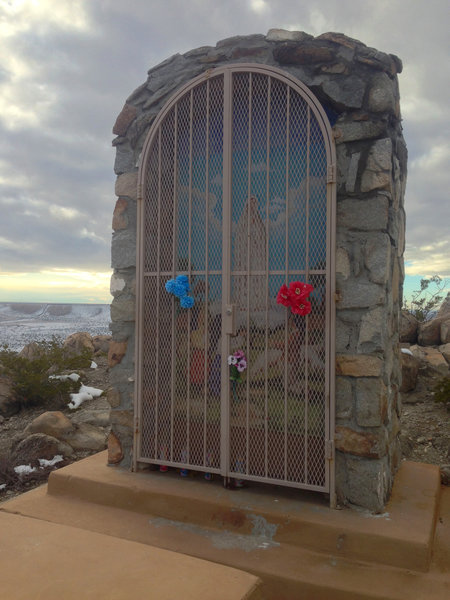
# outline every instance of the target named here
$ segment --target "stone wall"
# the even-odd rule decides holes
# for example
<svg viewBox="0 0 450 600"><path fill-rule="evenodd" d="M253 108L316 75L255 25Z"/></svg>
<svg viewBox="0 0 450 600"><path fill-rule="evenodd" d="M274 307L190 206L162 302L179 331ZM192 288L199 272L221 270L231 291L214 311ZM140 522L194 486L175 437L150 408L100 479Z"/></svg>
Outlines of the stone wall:
<svg viewBox="0 0 450 600"><path fill-rule="evenodd" d="M112 343L109 356L112 388L110 392L112 432L110 440L110 462L129 467L131 462L133 430L134 338L137 174L140 154L150 126L168 99L179 87L204 71L230 62L262 63L283 69L307 85L322 103L333 127L337 153L336 328L336 481L338 500L380 511L390 492L393 476L400 460L398 439L400 406L399 385L400 378L398 332L402 282L405 220L403 202L405 189L407 152L402 135L397 75L403 67L396 56L380 52L342 34L327 33L315 38L303 32L270 30L268 34L229 38L218 42L215 47L203 47L173 56L150 70L147 79L127 100L114 126L116 154L115 166L117 199L113 221L111 294Z"/></svg>

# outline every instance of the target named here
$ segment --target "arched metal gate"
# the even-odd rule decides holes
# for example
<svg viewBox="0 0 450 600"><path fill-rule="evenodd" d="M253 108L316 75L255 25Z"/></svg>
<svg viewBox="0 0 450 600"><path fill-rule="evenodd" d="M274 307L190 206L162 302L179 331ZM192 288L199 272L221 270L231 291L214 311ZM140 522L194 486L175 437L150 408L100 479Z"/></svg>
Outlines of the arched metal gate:
<svg viewBox="0 0 450 600"><path fill-rule="evenodd" d="M319 102L304 85L280 70L260 65L241 63L206 73L184 86L161 111L145 142L139 175L137 361L135 462L162 464L246 479L330 492L333 488L333 451L330 441L333 419L333 340L334 150L329 123ZM280 288L293 282L309 283L313 288L299 312L276 302ZM183 308L177 296L166 291L166 283L180 275L187 276L194 301L192 308ZM231 380L228 357L238 350L245 355L248 364L239 381Z"/></svg>

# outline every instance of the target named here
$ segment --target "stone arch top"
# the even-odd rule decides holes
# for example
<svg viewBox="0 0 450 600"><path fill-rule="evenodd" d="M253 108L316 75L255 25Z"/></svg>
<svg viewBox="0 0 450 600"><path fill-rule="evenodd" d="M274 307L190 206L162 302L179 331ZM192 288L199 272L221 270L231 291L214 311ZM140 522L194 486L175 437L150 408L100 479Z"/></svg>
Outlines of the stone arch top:
<svg viewBox="0 0 450 600"><path fill-rule="evenodd" d="M312 111L321 129L327 154L327 162L335 165L335 154L334 139L329 120L323 107L318 99L306 85L287 72L277 67L254 63L232 63L221 67L209 69L181 86L166 103L153 122L145 140L139 162L139 166L146 164L147 154L152 142L153 136L168 113L181 98L206 80L222 76L226 77L231 74L240 72L255 73L263 74L279 80L285 83L305 99ZM138 184L140 188L143 183L144 171L140 169Z"/></svg>

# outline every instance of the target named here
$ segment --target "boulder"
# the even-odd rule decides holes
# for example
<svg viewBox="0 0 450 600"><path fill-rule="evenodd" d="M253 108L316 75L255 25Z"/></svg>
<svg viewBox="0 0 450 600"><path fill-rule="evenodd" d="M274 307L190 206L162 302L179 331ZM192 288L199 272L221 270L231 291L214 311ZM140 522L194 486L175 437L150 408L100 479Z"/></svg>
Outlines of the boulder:
<svg viewBox="0 0 450 600"><path fill-rule="evenodd" d="M67 353L76 355L81 354L86 351L93 354L94 352L94 345L92 337L89 333L85 332L79 332L70 335L64 340L63 347Z"/></svg>
<svg viewBox="0 0 450 600"><path fill-rule="evenodd" d="M400 342L405 343L409 343L414 344L417 342L418 328L419 324L417 320L414 315L407 311L401 310L400 329Z"/></svg>
<svg viewBox="0 0 450 600"><path fill-rule="evenodd" d="M92 450L99 451L105 449L106 445L106 433L94 425L87 423L74 423L60 411L49 411L42 414L31 422L25 430L21 439L35 433L41 433L55 438L68 444L75 450Z"/></svg>
<svg viewBox="0 0 450 600"><path fill-rule="evenodd" d="M15 396L13 389L13 383L9 378L0 376L0 414L4 417L10 417L19 412L21 407L20 404Z"/></svg>
<svg viewBox="0 0 450 600"><path fill-rule="evenodd" d="M103 353L108 354L110 341L111 341L111 336L107 335L99 335L92 337L92 340L94 348L94 353L96 354Z"/></svg>
<svg viewBox="0 0 450 600"><path fill-rule="evenodd" d="M74 426L70 420L60 411L48 411L43 413L33 420L27 427L24 432L25 435L29 435L35 433L40 433L54 437L60 440L65 438L68 434L74 430Z"/></svg>
<svg viewBox="0 0 450 600"><path fill-rule="evenodd" d="M33 360L42 356L45 352L43 348L37 342L32 342L23 347L23 349L19 352L19 356L20 356L29 360Z"/></svg>
<svg viewBox="0 0 450 600"><path fill-rule="evenodd" d="M437 314L438 319L439 318L450 318L450 292L448 292L446 297L441 305L441 306Z"/></svg>
<svg viewBox="0 0 450 600"><path fill-rule="evenodd" d="M414 390L416 386L420 363L419 359L415 356L407 352L402 351L401 354L402 382L400 389L400 392L408 392Z"/></svg>
<svg viewBox="0 0 450 600"><path fill-rule="evenodd" d="M85 423L80 423L73 428L75 429L68 433L64 437L64 441L68 443L75 450L87 450L100 451L106 449L107 440L107 436L105 432L92 425Z"/></svg>
<svg viewBox="0 0 450 600"><path fill-rule="evenodd" d="M76 412L71 418L72 422L76 424L87 423L94 426L99 427L108 427L110 423L110 409L109 405L105 399L106 406L95 407Z"/></svg>
<svg viewBox="0 0 450 600"><path fill-rule="evenodd" d="M414 356L425 363L427 367L428 366L432 367L433 370L436 370L445 375L448 374L449 366L447 362L442 354L437 348L429 347L422 347L417 345L415 346L411 346L410 349Z"/></svg>
<svg viewBox="0 0 450 600"><path fill-rule="evenodd" d="M446 343L446 344L439 346L439 350L447 362L448 363L450 364L450 343Z"/></svg>
<svg viewBox="0 0 450 600"><path fill-rule="evenodd" d="M40 433L35 433L23 439L19 439L12 446L14 460L17 462L24 459L27 463L41 459L51 460L54 456L59 455L66 457L72 457L74 453L72 447L66 443L51 436Z"/></svg>
<svg viewBox="0 0 450 600"><path fill-rule="evenodd" d="M418 344L422 346L434 346L440 344L440 333L441 319L437 318L432 319L419 324L418 335Z"/></svg>
<svg viewBox="0 0 450 600"><path fill-rule="evenodd" d="M442 317L442 321L440 325L440 340L441 344L445 344L450 343L450 317Z"/></svg>

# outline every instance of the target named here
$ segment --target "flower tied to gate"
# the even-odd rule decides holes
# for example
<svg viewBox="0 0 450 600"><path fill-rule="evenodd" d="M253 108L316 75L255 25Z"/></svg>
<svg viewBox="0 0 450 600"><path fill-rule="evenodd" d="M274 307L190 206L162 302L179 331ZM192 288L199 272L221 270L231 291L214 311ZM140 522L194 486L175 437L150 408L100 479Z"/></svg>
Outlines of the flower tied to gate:
<svg viewBox="0 0 450 600"><path fill-rule="evenodd" d="M247 367L247 362L245 354L242 350L238 350L232 354L228 356L228 363L230 367L230 380L235 382L241 381L241 373L243 373Z"/></svg>
<svg viewBox="0 0 450 600"><path fill-rule="evenodd" d="M166 291L176 297L180 300L180 306L183 308L191 308L194 303L194 298L189 295L190 291L190 287L188 277L185 275L178 275L175 279L171 279L166 282L165 287Z"/></svg>
<svg viewBox="0 0 450 600"><path fill-rule="evenodd" d="M309 295L314 289L312 285L298 281L289 283L289 289L286 284L283 284L280 289L277 296L277 303L281 304L287 307L290 307L293 314L298 314L304 316L311 312L311 304L307 299Z"/></svg>

